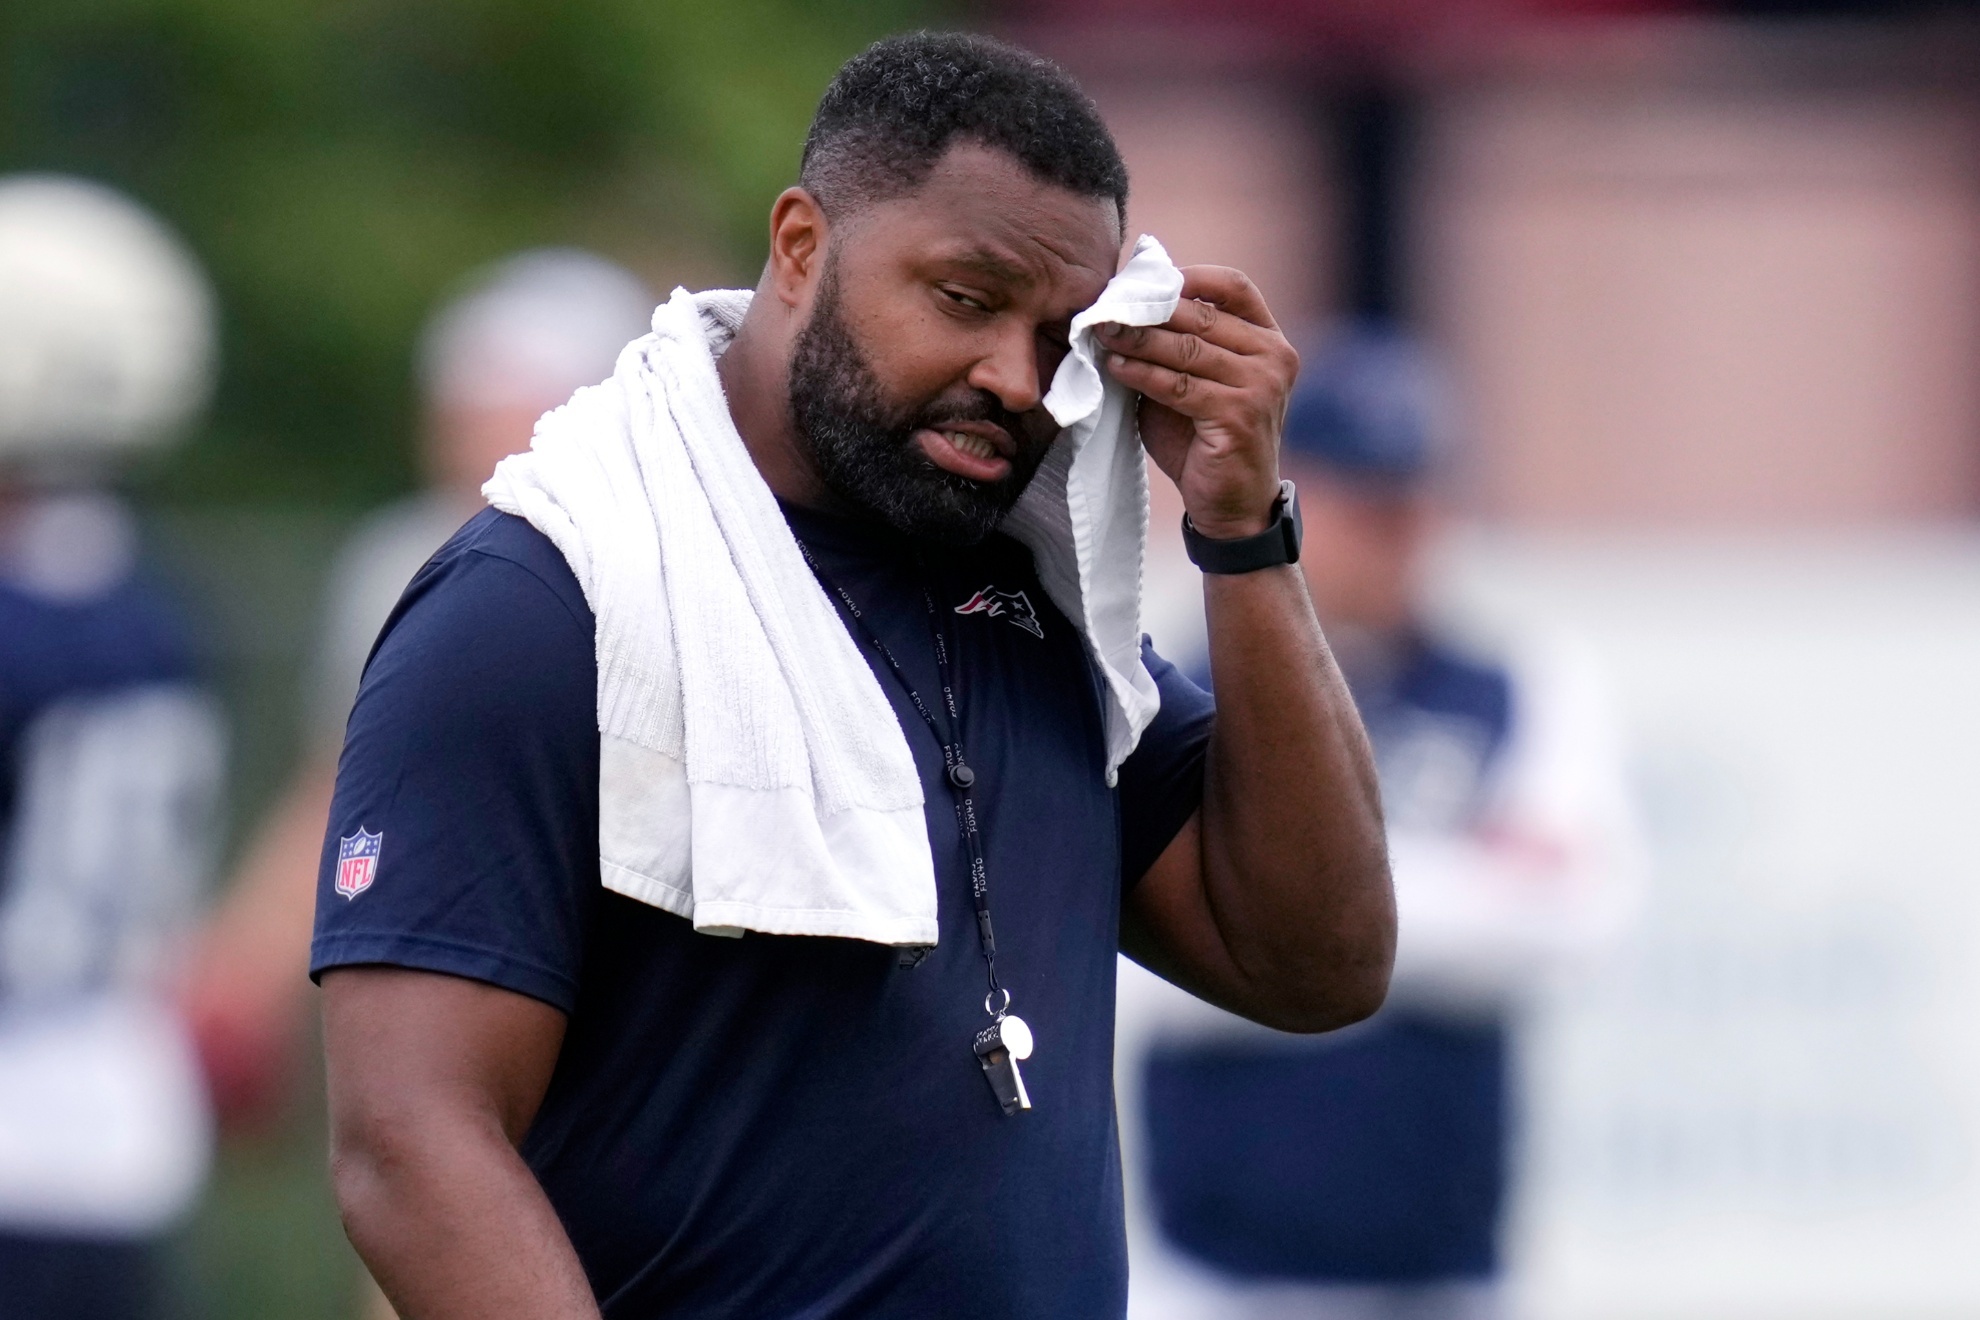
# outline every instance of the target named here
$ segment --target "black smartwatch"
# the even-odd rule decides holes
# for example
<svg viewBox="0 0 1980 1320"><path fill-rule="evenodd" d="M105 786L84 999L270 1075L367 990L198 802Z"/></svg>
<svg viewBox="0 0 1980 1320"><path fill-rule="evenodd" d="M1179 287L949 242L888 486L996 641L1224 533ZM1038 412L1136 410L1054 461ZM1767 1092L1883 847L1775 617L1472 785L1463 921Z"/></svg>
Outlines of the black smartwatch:
<svg viewBox="0 0 1980 1320"><path fill-rule="evenodd" d="M1262 532L1252 536L1233 539L1208 538L1197 531L1186 513L1181 521L1184 541L1189 558L1205 573L1228 575L1243 574L1274 566L1297 563L1300 551L1302 527L1294 482L1282 479L1271 522Z"/></svg>

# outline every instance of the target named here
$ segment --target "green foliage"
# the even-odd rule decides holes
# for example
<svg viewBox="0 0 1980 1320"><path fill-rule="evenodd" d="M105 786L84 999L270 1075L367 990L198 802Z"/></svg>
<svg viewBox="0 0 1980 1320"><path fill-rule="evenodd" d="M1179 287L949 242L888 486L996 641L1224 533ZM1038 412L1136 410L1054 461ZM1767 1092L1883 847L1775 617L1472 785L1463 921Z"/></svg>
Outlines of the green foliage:
<svg viewBox="0 0 1980 1320"><path fill-rule="evenodd" d="M793 177L801 137L818 94L840 61L885 31L943 22L941 0L320 0L5 0L0 5L0 170L55 169L98 177L127 188L177 225L212 268L226 309L223 389L208 430L150 480L155 495L173 500L369 501L411 482L409 349L431 301L468 268L526 244L580 242L622 259L663 287L677 279L749 278L760 260L767 203Z"/></svg>
<svg viewBox="0 0 1980 1320"><path fill-rule="evenodd" d="M358 1297L363 1270L344 1235L326 1178L325 1119L314 1105L306 1119L283 1131L223 1147L209 1195L176 1244L184 1303L177 1313L207 1320L370 1320Z"/></svg>

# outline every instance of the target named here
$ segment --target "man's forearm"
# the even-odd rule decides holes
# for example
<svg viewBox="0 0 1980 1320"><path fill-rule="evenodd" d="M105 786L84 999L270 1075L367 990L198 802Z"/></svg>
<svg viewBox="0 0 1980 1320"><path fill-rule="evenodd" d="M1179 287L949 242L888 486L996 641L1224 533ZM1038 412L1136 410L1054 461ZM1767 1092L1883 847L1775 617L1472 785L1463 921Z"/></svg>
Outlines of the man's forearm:
<svg viewBox="0 0 1980 1320"><path fill-rule="evenodd" d="M1372 755L1349 692L1329 652L1298 569L1288 566L1237 575L1205 575L1205 591L1218 715L1207 762L1202 819L1202 887L1231 959L1274 1019L1312 1031L1343 1025L1372 1013L1385 995L1395 942L1395 912Z"/></svg>
<svg viewBox="0 0 1980 1320"><path fill-rule="evenodd" d="M347 1234L403 1320L598 1320L599 1313L580 1263L546 1195L492 1117L481 1120L437 1115L425 1123L390 1125L392 1130L338 1134L332 1159L333 1179Z"/></svg>

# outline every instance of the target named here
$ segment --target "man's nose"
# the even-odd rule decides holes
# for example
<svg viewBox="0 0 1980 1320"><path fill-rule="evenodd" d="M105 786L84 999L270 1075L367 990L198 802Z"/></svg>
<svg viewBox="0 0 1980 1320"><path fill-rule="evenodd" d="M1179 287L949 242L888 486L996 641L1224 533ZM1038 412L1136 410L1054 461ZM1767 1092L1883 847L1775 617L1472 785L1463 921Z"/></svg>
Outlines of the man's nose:
<svg viewBox="0 0 1980 1320"><path fill-rule="evenodd" d="M977 389L987 391L996 396L1005 409L1015 414L1022 414L1037 408L1042 401L1043 387L1036 336L1014 326L1010 331L1000 334L991 352L976 363L967 377L968 384Z"/></svg>

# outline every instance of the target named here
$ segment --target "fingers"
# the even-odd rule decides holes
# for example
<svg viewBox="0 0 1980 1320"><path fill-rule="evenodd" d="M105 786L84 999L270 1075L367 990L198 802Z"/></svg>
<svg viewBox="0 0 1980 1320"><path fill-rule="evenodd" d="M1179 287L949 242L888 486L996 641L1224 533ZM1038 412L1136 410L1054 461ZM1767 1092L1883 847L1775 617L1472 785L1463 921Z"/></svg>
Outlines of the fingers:
<svg viewBox="0 0 1980 1320"><path fill-rule="evenodd" d="M1240 355L1254 355L1268 352L1285 337L1275 328L1258 325L1219 309L1205 301L1184 298L1163 328L1196 337Z"/></svg>
<svg viewBox="0 0 1980 1320"><path fill-rule="evenodd" d="M1279 358L1294 357L1283 335L1274 326L1255 324L1203 301L1184 298L1162 327L1098 327L1100 341L1109 349L1193 374L1235 385L1245 383L1244 369L1248 359L1257 365L1280 366Z"/></svg>
<svg viewBox="0 0 1980 1320"><path fill-rule="evenodd" d="M1164 327L1118 327L1111 333L1101 332L1100 341L1108 348L1122 355L1166 367L1176 371L1235 386L1245 384L1250 370L1243 356L1213 342L1209 338Z"/></svg>
<svg viewBox="0 0 1980 1320"><path fill-rule="evenodd" d="M1299 358L1278 328L1257 288L1240 271L1216 265L1184 268L1183 297L1172 317L1161 327L1100 327L1099 342L1108 350L1107 369L1115 379L1141 393L1150 402L1232 437L1258 435L1275 441Z"/></svg>
<svg viewBox="0 0 1980 1320"><path fill-rule="evenodd" d="M1140 358L1111 352L1107 359L1108 369L1117 380L1155 402L1193 420L1207 420L1229 410L1231 405L1243 397L1244 391L1234 386Z"/></svg>
<svg viewBox="0 0 1980 1320"><path fill-rule="evenodd" d="M1189 299L1212 304L1252 325L1275 331L1279 329L1261 292L1243 272L1229 267L1210 265L1197 265L1181 268L1184 279L1182 294L1186 307Z"/></svg>
<svg viewBox="0 0 1980 1320"><path fill-rule="evenodd" d="M1188 384L1176 385L1175 377L1184 376L1242 391L1255 391L1281 398L1288 393L1298 370L1298 355L1279 331L1250 323L1203 302L1184 300L1170 320L1160 327L1100 327L1099 344L1120 358L1165 369L1157 389L1188 392ZM1170 394L1156 393L1152 396L1167 402ZM1116 377L1128 383L1128 377L1116 370Z"/></svg>

